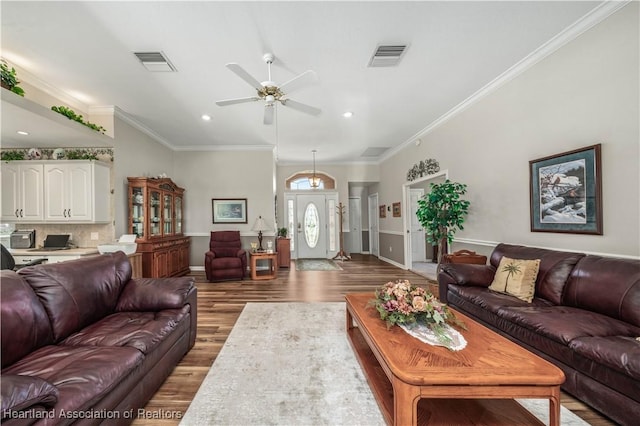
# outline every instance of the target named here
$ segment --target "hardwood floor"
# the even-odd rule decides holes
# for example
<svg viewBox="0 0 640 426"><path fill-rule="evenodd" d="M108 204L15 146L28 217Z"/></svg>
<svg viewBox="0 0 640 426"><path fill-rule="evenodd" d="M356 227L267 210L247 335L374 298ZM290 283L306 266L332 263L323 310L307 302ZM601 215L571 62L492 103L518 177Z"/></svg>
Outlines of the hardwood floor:
<svg viewBox="0 0 640 426"><path fill-rule="evenodd" d="M290 269L279 269L278 279L267 281L252 281L247 278L243 281L207 283L203 273L194 273L198 289L198 326L196 343L192 350L187 354L146 406L144 411L147 418L137 418L133 425L178 425L181 414L185 412L247 302L326 302L343 301L344 294L358 292L371 292L388 281L398 279L408 279L414 284L428 288L429 284L426 278L410 271L406 271L367 255L353 255L353 261L339 262L343 271L296 271L293 262ZM600 414L563 392L561 404L592 425L596 426L615 425Z"/></svg>

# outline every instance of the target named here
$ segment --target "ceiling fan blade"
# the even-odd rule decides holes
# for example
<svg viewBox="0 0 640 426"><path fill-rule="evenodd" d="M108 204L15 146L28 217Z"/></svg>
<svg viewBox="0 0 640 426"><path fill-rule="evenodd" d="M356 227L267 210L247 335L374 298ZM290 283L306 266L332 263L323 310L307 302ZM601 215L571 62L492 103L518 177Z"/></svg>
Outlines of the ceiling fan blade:
<svg viewBox="0 0 640 426"><path fill-rule="evenodd" d="M261 91L263 88L262 84L241 67L238 63L229 63L225 66L257 90Z"/></svg>
<svg viewBox="0 0 640 426"><path fill-rule="evenodd" d="M322 111L320 109L315 107L289 99L281 100L281 104L284 106L289 107L308 114L315 115L319 115Z"/></svg>
<svg viewBox="0 0 640 426"><path fill-rule="evenodd" d="M265 105L264 118L263 122L266 126L267 125L273 124L274 114L274 110L275 108L273 104L269 104L271 105Z"/></svg>
<svg viewBox="0 0 640 426"><path fill-rule="evenodd" d="M219 106L224 106L242 103L250 102L255 101L257 101L261 98L255 97L247 97L245 98L241 98L224 100L216 101L215 103Z"/></svg>
<svg viewBox="0 0 640 426"><path fill-rule="evenodd" d="M283 93L288 94L303 87L317 82L317 75L313 70L308 70L286 82L279 87L279 88Z"/></svg>

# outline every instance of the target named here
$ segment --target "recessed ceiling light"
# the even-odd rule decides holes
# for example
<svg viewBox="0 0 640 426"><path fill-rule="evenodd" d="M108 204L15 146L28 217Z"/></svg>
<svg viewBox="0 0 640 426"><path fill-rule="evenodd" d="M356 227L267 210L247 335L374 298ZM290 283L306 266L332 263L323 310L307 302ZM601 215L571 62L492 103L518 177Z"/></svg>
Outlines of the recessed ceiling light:
<svg viewBox="0 0 640 426"><path fill-rule="evenodd" d="M207 115L208 114L204 114L201 116L202 120L206 121L210 121L211 120L211 116Z"/></svg>
<svg viewBox="0 0 640 426"><path fill-rule="evenodd" d="M23 135L29 135L29 133L25 131L17 131L18 134Z"/></svg>
<svg viewBox="0 0 640 426"><path fill-rule="evenodd" d="M349 111L342 113L343 117L347 118L351 118L353 116L353 112Z"/></svg>

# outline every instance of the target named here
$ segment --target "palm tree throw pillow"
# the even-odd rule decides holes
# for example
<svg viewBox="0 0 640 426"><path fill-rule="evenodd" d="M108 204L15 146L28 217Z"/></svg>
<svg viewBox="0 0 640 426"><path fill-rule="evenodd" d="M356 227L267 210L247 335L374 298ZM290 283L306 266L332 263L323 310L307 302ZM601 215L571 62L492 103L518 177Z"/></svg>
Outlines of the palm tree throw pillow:
<svg viewBox="0 0 640 426"><path fill-rule="evenodd" d="M511 295L529 303L532 302L535 290L535 283L539 269L540 259L531 260L515 259L503 257L500 262L495 274L494 279L489 288L491 290Z"/></svg>

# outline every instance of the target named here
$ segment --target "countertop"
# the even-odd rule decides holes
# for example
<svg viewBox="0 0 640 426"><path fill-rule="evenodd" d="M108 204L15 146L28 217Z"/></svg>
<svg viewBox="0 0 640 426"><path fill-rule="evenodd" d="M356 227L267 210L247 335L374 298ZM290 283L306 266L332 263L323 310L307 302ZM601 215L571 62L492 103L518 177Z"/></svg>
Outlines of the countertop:
<svg viewBox="0 0 640 426"><path fill-rule="evenodd" d="M9 248L10 253L15 256L84 256L91 255L99 253L97 247L89 247L85 248L73 248L65 250L43 251L34 251L31 249L21 249Z"/></svg>

